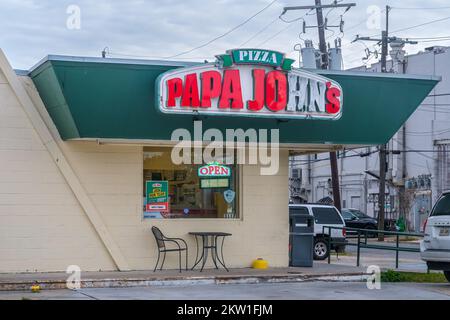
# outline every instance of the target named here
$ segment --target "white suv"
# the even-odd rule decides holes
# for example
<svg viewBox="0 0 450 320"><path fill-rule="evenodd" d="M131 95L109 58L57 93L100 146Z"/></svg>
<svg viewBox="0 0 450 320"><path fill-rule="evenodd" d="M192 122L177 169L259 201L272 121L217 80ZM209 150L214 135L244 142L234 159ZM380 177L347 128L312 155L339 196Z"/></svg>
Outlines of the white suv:
<svg viewBox="0 0 450 320"><path fill-rule="evenodd" d="M331 248L337 251L341 252L345 250L346 239L345 224L344 220L336 207L328 205L312 204L289 204L289 211L290 215L295 214L306 214L314 216L315 225L314 228L314 260L325 260L328 256L330 252L328 251L327 240L329 236L329 231L326 227L324 231L323 226L338 227L343 229L331 229L331 239L335 243Z"/></svg>
<svg viewBox="0 0 450 320"><path fill-rule="evenodd" d="M424 239L420 242L421 258L428 263L427 264L430 270L443 270L448 281L450 282L450 191L444 193L436 203L424 225Z"/></svg>

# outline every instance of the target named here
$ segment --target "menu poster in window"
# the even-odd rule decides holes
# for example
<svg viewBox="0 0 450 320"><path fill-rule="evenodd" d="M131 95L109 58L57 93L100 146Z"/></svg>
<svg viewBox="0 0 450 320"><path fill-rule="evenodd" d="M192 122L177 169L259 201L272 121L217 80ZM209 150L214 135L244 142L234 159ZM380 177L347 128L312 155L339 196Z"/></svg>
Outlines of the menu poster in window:
<svg viewBox="0 0 450 320"><path fill-rule="evenodd" d="M200 186L202 189L215 188L228 188L229 186L229 179L201 179L200 182Z"/></svg>
<svg viewBox="0 0 450 320"><path fill-rule="evenodd" d="M168 185L168 181L155 181L146 181L146 212L152 212L169 213L169 200Z"/></svg>

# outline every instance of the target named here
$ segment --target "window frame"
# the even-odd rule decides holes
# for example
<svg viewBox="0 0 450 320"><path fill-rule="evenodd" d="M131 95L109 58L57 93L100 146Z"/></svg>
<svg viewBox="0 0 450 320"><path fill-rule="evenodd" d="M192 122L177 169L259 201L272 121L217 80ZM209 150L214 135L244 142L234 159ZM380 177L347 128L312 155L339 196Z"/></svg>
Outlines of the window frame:
<svg viewBox="0 0 450 320"><path fill-rule="evenodd" d="M430 214L430 217L446 217L450 216L450 212L449 214L440 214L436 215L435 213L437 209L437 208L440 204L441 201L449 201L450 197L450 193L445 193L438 199Z"/></svg>
<svg viewBox="0 0 450 320"><path fill-rule="evenodd" d="M337 209L333 207L312 207L312 213L314 217L315 220L319 220L316 216L314 211L317 210L322 210L322 209L334 211L336 214L335 218L336 216L339 220L339 223L335 222L325 222L321 221L317 222L318 224L327 225L340 225L344 224L345 226L345 221Z"/></svg>
<svg viewBox="0 0 450 320"><path fill-rule="evenodd" d="M239 222L244 221L243 206L243 169L244 165L240 164L236 164L232 166L234 166L237 172L235 176L236 195L235 204L236 216L238 217L232 218L183 218L179 217L167 219L155 218L144 218L144 212L142 209L142 197L140 197L139 202L139 214L142 222L147 222L152 223L166 221L220 221ZM145 169L144 166L144 160L145 162L144 153L146 152L145 148L161 148L168 149L170 153L174 146L142 146L142 162L140 178L140 185L143 186L144 184L144 177L143 173Z"/></svg>

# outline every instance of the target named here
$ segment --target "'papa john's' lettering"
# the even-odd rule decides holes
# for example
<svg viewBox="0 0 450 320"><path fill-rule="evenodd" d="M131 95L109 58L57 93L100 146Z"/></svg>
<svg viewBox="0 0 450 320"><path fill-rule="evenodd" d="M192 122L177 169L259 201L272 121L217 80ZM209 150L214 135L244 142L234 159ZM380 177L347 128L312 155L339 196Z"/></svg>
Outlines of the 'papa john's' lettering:
<svg viewBox="0 0 450 320"><path fill-rule="evenodd" d="M342 115L343 99L342 89L338 83L325 77L301 70L293 70L287 71L265 66L257 66L253 68L248 65L237 65L231 68L220 68L210 64L171 71L162 76L158 89L160 93L158 103L160 110L166 113L226 115L230 116L234 115L260 117L287 118L302 118L337 119Z"/></svg>

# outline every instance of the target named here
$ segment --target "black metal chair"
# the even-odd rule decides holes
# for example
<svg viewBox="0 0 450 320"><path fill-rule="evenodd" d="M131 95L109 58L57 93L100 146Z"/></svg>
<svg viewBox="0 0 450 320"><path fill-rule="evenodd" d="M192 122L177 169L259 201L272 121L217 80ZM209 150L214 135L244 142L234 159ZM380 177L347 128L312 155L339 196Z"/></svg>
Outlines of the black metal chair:
<svg viewBox="0 0 450 320"><path fill-rule="evenodd" d="M169 252L179 252L179 267L180 273L182 268L181 257L181 252L185 250L186 260L186 272L188 269L188 250L187 243L183 239L179 238L169 238L163 235L160 229L155 226L152 227L152 232L155 238L157 244L158 250L158 257L157 262L154 269L154 273L157 270L161 254L161 253L165 253L164 254L163 260L159 270L162 270L165 261L166 253ZM178 248L166 248L166 242L172 243L176 244ZM184 248L183 246L184 243Z"/></svg>

